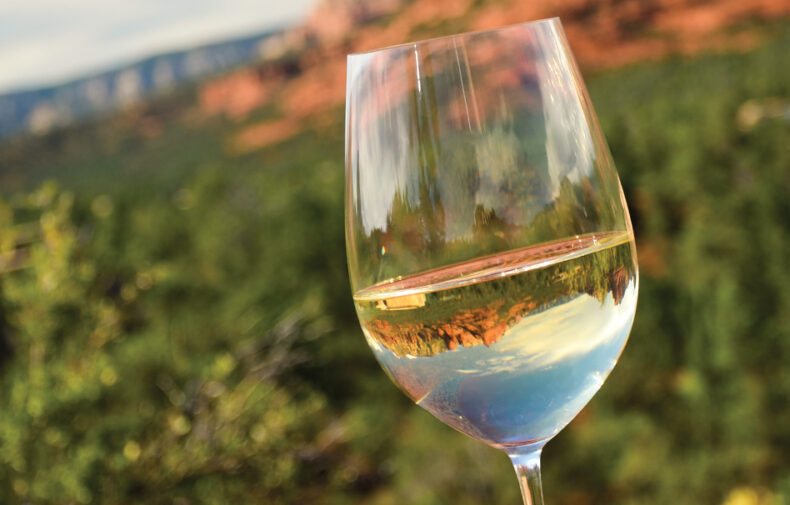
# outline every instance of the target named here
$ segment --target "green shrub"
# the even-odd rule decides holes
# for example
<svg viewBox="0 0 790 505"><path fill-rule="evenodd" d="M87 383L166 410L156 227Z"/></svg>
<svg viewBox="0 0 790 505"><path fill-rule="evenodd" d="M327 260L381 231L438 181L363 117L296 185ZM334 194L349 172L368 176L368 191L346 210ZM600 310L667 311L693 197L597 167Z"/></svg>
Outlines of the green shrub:
<svg viewBox="0 0 790 505"><path fill-rule="evenodd" d="M123 153L102 148L106 193L67 179L8 196L0 205L0 484L1 503L69 504L86 503L319 503L428 504L519 503L517 487L504 456L447 428L408 402L387 380L364 345L350 302L343 243L342 120L339 113L333 130L312 132L255 154L222 158L221 136L180 132L178 125L135 156L164 172L185 162L169 158L201 137L204 160L165 183L121 170ZM790 122L786 114L747 114L790 102L790 40L787 36L753 53L642 65L596 76L589 85L626 189L638 235L642 281L637 319L628 348L602 392L544 452L548 503L735 504L775 505L790 500L790 197ZM124 185L108 186L114 177L123 177ZM171 140L167 153L156 150Z"/></svg>

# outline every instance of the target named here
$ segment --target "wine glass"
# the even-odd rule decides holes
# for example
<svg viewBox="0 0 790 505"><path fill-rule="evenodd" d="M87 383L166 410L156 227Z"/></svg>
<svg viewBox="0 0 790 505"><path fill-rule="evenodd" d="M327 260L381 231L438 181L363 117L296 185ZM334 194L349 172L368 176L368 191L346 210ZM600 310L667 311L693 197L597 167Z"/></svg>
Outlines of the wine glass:
<svg viewBox="0 0 790 505"><path fill-rule="evenodd" d="M601 386L621 354L632 324L637 301L638 275L632 227L616 170L558 18L427 40L348 56L346 134L346 238L350 277L358 316L367 342L387 374L416 403L453 428L506 452L513 462L526 504L543 504L539 458L543 446L575 417Z"/></svg>

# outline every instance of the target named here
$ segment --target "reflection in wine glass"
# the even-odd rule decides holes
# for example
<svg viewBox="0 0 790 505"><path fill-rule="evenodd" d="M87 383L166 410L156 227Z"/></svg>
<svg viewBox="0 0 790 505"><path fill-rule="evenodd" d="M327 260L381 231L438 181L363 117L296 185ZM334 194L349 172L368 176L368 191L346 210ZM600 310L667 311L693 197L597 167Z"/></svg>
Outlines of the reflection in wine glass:
<svg viewBox="0 0 790 505"><path fill-rule="evenodd" d="M350 276L358 314L367 342L387 373L416 403L458 430L508 452L515 464L527 503L542 503L538 460L543 445L565 426L594 395L616 362L629 333L636 305L638 278L631 226L617 175L558 19L554 19L398 46L349 57L347 109L347 214L346 233Z"/></svg>

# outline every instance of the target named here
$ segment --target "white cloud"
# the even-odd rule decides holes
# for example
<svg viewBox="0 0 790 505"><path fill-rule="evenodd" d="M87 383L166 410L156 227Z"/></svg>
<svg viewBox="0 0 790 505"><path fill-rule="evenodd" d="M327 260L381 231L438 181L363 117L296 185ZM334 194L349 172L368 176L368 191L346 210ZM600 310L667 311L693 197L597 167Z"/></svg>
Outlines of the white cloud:
<svg viewBox="0 0 790 505"><path fill-rule="evenodd" d="M318 0L236 0L223 2L219 0L137 0L133 2L114 0L3 0L0 4L0 93L16 88L51 84L107 68L155 53L217 41L293 22L306 13Z"/></svg>

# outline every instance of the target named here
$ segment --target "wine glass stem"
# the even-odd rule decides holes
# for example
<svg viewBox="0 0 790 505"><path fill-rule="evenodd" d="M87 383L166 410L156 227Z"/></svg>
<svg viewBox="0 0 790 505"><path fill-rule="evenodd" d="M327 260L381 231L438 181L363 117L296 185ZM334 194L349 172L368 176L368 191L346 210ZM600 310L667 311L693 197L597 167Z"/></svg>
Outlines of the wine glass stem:
<svg viewBox="0 0 790 505"><path fill-rule="evenodd" d="M528 451L508 452L512 462L519 481L519 483L525 505L544 505L541 478L540 463L542 447Z"/></svg>

